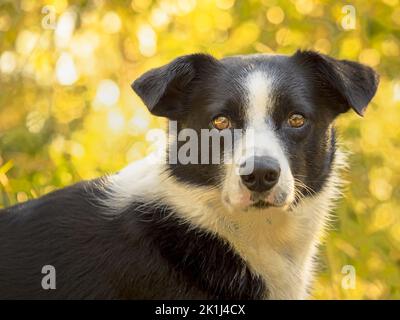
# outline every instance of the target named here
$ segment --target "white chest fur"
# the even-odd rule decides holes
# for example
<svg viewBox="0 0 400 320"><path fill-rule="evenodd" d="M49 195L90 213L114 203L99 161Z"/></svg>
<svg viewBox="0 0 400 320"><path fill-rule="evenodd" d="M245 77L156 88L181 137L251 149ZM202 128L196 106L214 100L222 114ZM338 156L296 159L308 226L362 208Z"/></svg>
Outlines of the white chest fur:
<svg viewBox="0 0 400 320"><path fill-rule="evenodd" d="M328 220L329 210L337 194L333 178L318 195L305 199L292 211L282 211L278 209L262 210L251 210L247 212L231 212L223 206L217 192L204 189L195 190L166 181L162 184L167 187L168 192L164 193L164 199L176 208L181 217L196 226L200 226L217 234L228 241L231 246L240 254L254 272L262 276L268 288L268 299L303 299L307 298L313 272L313 262L317 247L321 239L324 226Z"/></svg>
<svg viewBox="0 0 400 320"><path fill-rule="evenodd" d="M220 228L219 233L227 239L255 272L263 277L268 289L268 297L272 299L304 299L307 295L307 290L310 283L312 270L312 261L318 241L314 226L308 225L307 218L300 219L294 216L296 212L285 212L277 210L270 212L251 212L249 217L243 217L226 222L226 226Z"/></svg>

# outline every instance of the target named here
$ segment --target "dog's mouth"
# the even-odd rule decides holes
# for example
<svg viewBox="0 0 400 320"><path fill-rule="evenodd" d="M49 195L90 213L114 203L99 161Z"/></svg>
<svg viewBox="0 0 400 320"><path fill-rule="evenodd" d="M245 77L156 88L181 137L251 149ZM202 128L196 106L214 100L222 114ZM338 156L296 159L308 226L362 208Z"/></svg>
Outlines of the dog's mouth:
<svg viewBox="0 0 400 320"><path fill-rule="evenodd" d="M252 207L260 209L266 209L273 205L263 200L259 200L259 201L253 203L251 206Z"/></svg>
<svg viewBox="0 0 400 320"><path fill-rule="evenodd" d="M293 200L289 192L289 191L278 189L273 190L268 192L250 192L243 188L238 194L233 194L234 196L227 193L222 194L223 203L226 204L229 209L234 210L247 212L253 210L264 211L280 209L283 210L288 210Z"/></svg>
<svg viewBox="0 0 400 320"><path fill-rule="evenodd" d="M287 193L283 192L282 192L272 197L269 197L267 193L267 195L263 194L253 194L251 195L251 199L253 202L248 206L250 207L260 209L277 208L285 206L287 197Z"/></svg>

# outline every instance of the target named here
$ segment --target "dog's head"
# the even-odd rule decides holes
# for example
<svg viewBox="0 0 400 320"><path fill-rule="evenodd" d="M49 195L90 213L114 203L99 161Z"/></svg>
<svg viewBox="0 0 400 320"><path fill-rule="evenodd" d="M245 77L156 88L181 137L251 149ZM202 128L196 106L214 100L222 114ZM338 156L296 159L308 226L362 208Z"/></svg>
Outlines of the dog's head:
<svg viewBox="0 0 400 320"><path fill-rule="evenodd" d="M170 128L170 139L169 170L178 180L192 185L209 186L220 190L223 202L230 208L239 209L278 207L287 208L296 203L296 195L304 196L321 190L331 171L335 153L335 138L332 123L338 115L352 109L361 116L377 90L378 76L371 68L352 61L338 60L312 51L299 51L292 56L274 55L254 55L231 57L220 60L204 54L197 54L180 57L166 65L146 73L133 83L132 87L141 98L152 114L170 119L170 123L176 123L176 131ZM213 140L215 136L219 139L217 143Z"/></svg>

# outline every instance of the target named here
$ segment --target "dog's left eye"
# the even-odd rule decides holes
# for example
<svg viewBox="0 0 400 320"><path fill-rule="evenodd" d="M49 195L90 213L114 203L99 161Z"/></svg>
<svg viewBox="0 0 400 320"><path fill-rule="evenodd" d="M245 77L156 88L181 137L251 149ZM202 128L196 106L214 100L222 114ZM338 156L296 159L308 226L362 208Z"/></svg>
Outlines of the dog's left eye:
<svg viewBox="0 0 400 320"><path fill-rule="evenodd" d="M226 129L231 128L231 122L229 118L224 116L220 116L222 115L215 117L212 121L212 123L213 127L219 130L223 130Z"/></svg>
<svg viewBox="0 0 400 320"><path fill-rule="evenodd" d="M293 128L298 128L302 127L305 123L305 119L303 115L299 114L292 114L288 119L288 124Z"/></svg>

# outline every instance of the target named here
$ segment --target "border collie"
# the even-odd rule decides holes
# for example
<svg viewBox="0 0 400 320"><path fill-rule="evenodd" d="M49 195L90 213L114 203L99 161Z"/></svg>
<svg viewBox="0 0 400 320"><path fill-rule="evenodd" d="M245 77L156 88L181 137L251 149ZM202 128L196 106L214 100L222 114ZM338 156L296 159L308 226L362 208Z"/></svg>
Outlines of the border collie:
<svg viewBox="0 0 400 320"><path fill-rule="evenodd" d="M153 115L169 118L170 125L163 161L142 160L113 175L90 181L84 181L33 200L0 211L0 298L73 299L307 299L312 282L316 252L334 201L339 195L340 180L339 172L345 161L336 143L333 122L338 115L352 109L361 116L378 88L378 75L370 68L355 62L339 60L311 51L298 51L293 56L260 54L229 57L219 60L207 54L194 54L180 57L164 66L149 71L133 82L132 87ZM228 133L223 140L232 137L232 153L218 147L226 145L221 140L215 145L202 148L204 140L213 139L212 133L200 142L204 130L216 133ZM43 286L44 270L49 266L54 268L55 284L50 289ZM208 151L224 158L220 161L207 161ZM188 137L196 142L188 145ZM238 129L242 135L233 134Z"/></svg>

